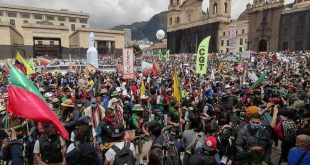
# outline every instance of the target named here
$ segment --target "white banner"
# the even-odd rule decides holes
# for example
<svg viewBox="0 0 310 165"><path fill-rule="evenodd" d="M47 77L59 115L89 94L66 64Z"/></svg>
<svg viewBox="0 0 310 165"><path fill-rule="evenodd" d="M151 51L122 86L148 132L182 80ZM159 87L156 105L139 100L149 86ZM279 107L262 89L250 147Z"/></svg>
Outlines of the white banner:
<svg viewBox="0 0 310 165"><path fill-rule="evenodd" d="M123 49L122 55L123 63L123 69L124 67L123 72L124 70L123 74L123 78L126 79L134 79L134 58L133 49Z"/></svg>
<svg viewBox="0 0 310 165"><path fill-rule="evenodd" d="M234 26L230 26L229 33L229 51L231 52L235 52L236 48L236 35L237 29L236 25L232 25Z"/></svg>

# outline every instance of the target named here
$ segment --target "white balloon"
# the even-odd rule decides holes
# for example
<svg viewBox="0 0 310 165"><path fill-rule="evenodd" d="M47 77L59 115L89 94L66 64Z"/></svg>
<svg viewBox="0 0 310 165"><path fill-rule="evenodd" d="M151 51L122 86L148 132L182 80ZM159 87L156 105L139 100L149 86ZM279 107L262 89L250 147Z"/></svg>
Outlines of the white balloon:
<svg viewBox="0 0 310 165"><path fill-rule="evenodd" d="M156 36L158 40L160 40L164 39L165 35L165 32L164 31L160 29L160 30L157 31Z"/></svg>
<svg viewBox="0 0 310 165"><path fill-rule="evenodd" d="M209 9L209 0L203 0L202 5L202 12L205 14L207 14Z"/></svg>

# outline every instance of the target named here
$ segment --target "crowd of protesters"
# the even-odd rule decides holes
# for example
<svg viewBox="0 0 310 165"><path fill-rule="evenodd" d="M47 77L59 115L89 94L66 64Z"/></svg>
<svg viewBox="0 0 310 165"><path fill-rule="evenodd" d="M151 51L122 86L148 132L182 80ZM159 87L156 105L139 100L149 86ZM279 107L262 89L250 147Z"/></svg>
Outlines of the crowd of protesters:
<svg viewBox="0 0 310 165"><path fill-rule="evenodd" d="M141 164L168 165L218 165L222 164L259 165L276 164L272 160L272 154L275 147L281 148L280 160L278 164L301 165L310 165L310 53L298 53L283 52L279 55L271 53L267 54L256 54L247 59L242 59L237 62L224 62L215 57L209 60L209 68L206 75L195 75L195 59L191 57L176 56L168 61L159 61L152 57L137 59L147 61L158 61L160 71L146 74L137 71L135 79L125 80L120 73L108 73L98 70L93 73L86 71L75 73L69 72L65 74L44 72L29 76L45 98L52 111L59 116L59 119L70 135L70 140L64 140L57 132L52 124L36 122L11 115L6 112L6 107L8 76L4 68L1 69L0 91L1 90L0 108L1 129L0 134L1 148L0 157L3 162L14 165L29 164L45 165L49 164L88 165L112 164L121 165ZM174 98L173 77L173 70L177 70L181 99L180 103ZM268 73L264 80L253 87L254 81L253 74L259 77L268 69ZM145 86L145 90L141 91L141 86Z"/></svg>

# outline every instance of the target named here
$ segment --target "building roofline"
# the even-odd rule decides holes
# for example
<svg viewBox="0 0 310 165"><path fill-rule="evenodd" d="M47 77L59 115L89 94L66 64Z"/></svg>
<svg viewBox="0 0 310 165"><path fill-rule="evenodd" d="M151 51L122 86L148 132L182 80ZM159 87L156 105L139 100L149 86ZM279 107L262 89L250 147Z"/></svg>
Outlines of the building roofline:
<svg viewBox="0 0 310 165"><path fill-rule="evenodd" d="M105 33L116 34L125 35L125 32L124 31L116 30L101 29L87 28L79 28L69 36L69 38L76 34L76 33L81 32L92 32L97 33L95 32L100 33Z"/></svg>
<svg viewBox="0 0 310 165"><path fill-rule="evenodd" d="M79 12L71 11L67 11L52 9L42 8L27 6L15 5L0 3L0 7L11 9L25 10L37 12L41 12L50 13L58 14L75 15L85 17L90 17L88 13Z"/></svg>

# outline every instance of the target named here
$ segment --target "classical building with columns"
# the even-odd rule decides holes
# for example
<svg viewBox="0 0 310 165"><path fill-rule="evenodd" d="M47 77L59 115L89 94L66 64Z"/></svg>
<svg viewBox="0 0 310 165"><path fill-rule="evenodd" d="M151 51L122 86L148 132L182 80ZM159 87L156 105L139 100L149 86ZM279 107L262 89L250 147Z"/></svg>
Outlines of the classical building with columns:
<svg viewBox="0 0 310 165"><path fill-rule="evenodd" d="M96 46L100 55L115 55L120 52L120 49L124 48L124 32L122 31L99 29L91 29L89 22L90 15L81 11L70 11L66 9L57 10L51 9L39 8L27 6L22 6L6 4L0 4L0 34L1 38L0 43L0 59L11 58L15 58L16 51L19 51L23 56L28 57L39 56L47 54L53 58L68 58L70 54L73 57L85 58L86 52L88 45L88 35L90 32L94 32L96 36Z"/></svg>

